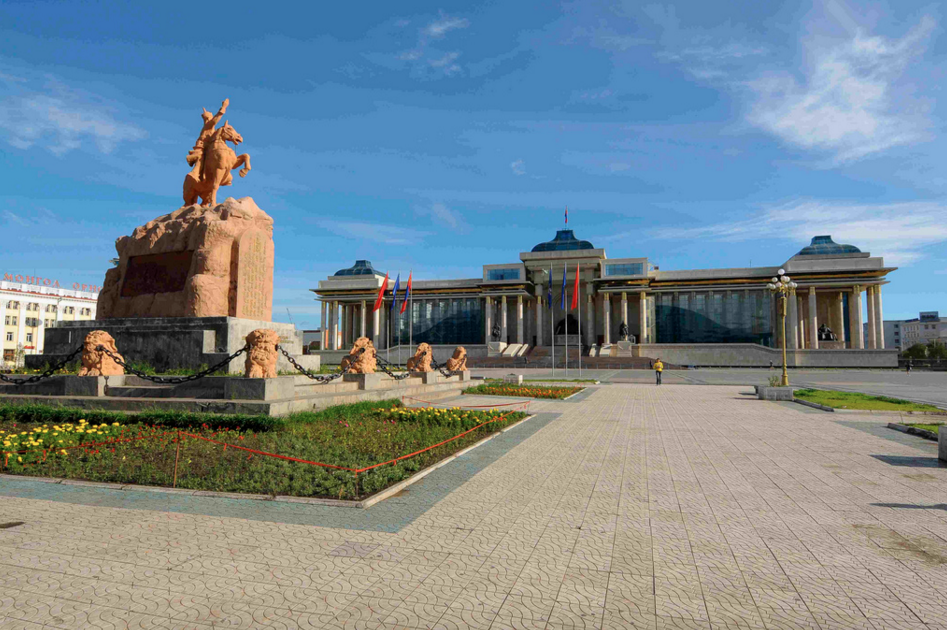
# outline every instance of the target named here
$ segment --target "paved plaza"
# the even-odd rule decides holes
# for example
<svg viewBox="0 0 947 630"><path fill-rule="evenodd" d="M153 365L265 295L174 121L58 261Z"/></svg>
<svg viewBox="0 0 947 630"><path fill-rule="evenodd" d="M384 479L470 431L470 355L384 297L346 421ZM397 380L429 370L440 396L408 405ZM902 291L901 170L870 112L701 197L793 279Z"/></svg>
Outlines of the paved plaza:
<svg viewBox="0 0 947 630"><path fill-rule="evenodd" d="M790 369L789 374L792 385L798 387L809 387L852 391L900 398L947 408L947 371L914 370L908 375L904 370L884 369ZM664 382L670 384L735 385L766 385L772 376L781 374L777 365L772 370L740 368L720 369L710 368L664 371ZM654 383L654 375L650 370L610 369L583 370L580 377L584 379L596 379L611 383ZM550 378L579 378L579 373L575 366L571 366L567 375L562 368L557 369L555 374L549 369L494 368L473 370L476 375L500 378L513 371L527 379Z"/></svg>
<svg viewBox="0 0 947 630"><path fill-rule="evenodd" d="M670 377L665 386L615 382L565 402L533 402L535 417L439 469L402 494L367 510L121 491L0 478L0 524L23 522L0 531L0 628L263 628L672 628L780 628L947 629L947 469L939 467L934 443L886 429L884 416L827 414L793 404L756 401L744 386L676 384Z"/></svg>

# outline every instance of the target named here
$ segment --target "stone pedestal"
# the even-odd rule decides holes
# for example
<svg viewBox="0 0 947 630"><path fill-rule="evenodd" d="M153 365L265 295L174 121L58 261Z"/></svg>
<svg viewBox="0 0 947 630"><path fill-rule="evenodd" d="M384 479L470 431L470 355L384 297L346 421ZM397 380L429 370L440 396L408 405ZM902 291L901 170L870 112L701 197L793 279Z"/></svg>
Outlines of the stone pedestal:
<svg viewBox="0 0 947 630"><path fill-rule="evenodd" d="M280 346L284 348L308 369L318 368L318 356L302 355L302 333L290 324L226 317L191 318L186 316L165 318L136 318L59 322L56 327L45 329L44 355L26 355L27 367L36 368L59 361L81 344L88 333L94 330L104 330L114 338L118 349L128 364L145 363L159 370L182 368L198 369L203 365L211 366L245 345L247 334L256 329L265 328L274 330L281 336ZM242 373L244 368L244 354L229 363L229 373ZM280 353L277 370L288 371L294 369Z"/></svg>
<svg viewBox="0 0 947 630"><path fill-rule="evenodd" d="M512 384L521 385L523 384L523 376L515 374L509 374L504 377L504 382Z"/></svg>
<svg viewBox="0 0 947 630"><path fill-rule="evenodd" d="M496 341L491 341L487 343L488 347L488 357L496 357L501 356L503 351L505 350L508 344L506 342Z"/></svg>
<svg viewBox="0 0 947 630"><path fill-rule="evenodd" d="M830 350L844 350L846 346L844 341L819 341L819 349Z"/></svg>
<svg viewBox="0 0 947 630"><path fill-rule="evenodd" d="M263 321L271 320L274 262L273 221L249 196L238 200L231 198L211 209L196 205L186 206L136 228L131 235L117 239L118 265L107 271L97 305L97 315L100 319L123 318L203 317L226 316Z"/></svg>
<svg viewBox="0 0 947 630"><path fill-rule="evenodd" d="M556 335L555 342L557 347L565 347L567 340L569 347L574 347L578 348L581 344L581 336L578 334L571 334L567 335Z"/></svg>

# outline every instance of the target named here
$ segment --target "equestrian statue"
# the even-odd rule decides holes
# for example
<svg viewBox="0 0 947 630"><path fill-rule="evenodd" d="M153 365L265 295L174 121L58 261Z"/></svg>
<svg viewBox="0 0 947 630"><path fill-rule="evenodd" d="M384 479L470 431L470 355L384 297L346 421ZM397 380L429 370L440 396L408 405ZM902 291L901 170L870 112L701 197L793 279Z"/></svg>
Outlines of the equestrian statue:
<svg viewBox="0 0 947 630"><path fill-rule="evenodd" d="M230 186L233 182L231 171L242 166L239 174L242 178L251 170L250 156L245 153L238 156L227 144L229 142L238 145L243 141L242 137L226 120L222 127L217 127L229 104L229 99L225 99L215 116L205 109L202 114L203 124L202 129L194 146L187 156L187 163L193 168L185 177L183 188L184 205L196 204L199 196L204 207L212 207L216 205L216 196L219 186Z"/></svg>

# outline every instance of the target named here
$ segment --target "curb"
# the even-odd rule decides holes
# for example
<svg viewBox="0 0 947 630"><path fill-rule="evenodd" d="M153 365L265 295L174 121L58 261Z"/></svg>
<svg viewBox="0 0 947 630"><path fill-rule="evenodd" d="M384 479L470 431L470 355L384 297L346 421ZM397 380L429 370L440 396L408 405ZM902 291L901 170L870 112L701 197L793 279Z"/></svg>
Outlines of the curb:
<svg viewBox="0 0 947 630"><path fill-rule="evenodd" d="M251 494L197 490L115 483L20 475L0 474L0 481L36 481L46 483L125 491L136 491L188 495L198 497L236 499L280 502L364 509L372 506L398 493L417 482L436 470L498 436L535 417L535 413L500 430L430 466L408 478L365 499L359 501L279 495Z"/></svg>
<svg viewBox="0 0 947 630"><path fill-rule="evenodd" d="M913 435L937 442L939 439L937 433L927 430L896 423L888 423L887 428L895 430L904 433Z"/></svg>
<svg viewBox="0 0 947 630"><path fill-rule="evenodd" d="M801 405L812 408L827 412L837 412L837 409L815 403L795 398L791 401Z"/></svg>

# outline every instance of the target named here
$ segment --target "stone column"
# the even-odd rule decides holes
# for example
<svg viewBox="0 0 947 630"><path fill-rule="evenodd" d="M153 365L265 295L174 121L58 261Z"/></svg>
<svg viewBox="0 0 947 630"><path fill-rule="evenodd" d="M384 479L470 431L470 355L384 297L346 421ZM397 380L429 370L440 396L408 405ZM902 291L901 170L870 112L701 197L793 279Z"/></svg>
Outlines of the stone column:
<svg viewBox="0 0 947 630"><path fill-rule="evenodd" d="M628 328L630 333L630 328L628 320L628 310L627 293L622 291L621 296L621 315L622 321Z"/></svg>
<svg viewBox="0 0 947 630"><path fill-rule="evenodd" d="M610 293L604 293L603 298L603 320L604 336L603 345L610 344L610 318L611 312L610 297Z"/></svg>
<svg viewBox="0 0 947 630"><path fill-rule="evenodd" d="M882 309L881 284L875 286L874 291L876 327L876 348L880 349L884 349L885 345L884 332L884 323Z"/></svg>
<svg viewBox="0 0 947 630"><path fill-rule="evenodd" d="M17 312L17 343L18 347L26 345L26 325L25 318L27 311L25 310L27 302L21 298L19 302L19 308Z"/></svg>
<svg viewBox="0 0 947 630"><path fill-rule="evenodd" d="M639 295L639 332L638 343L641 344L649 343L648 334L648 302L647 295L643 290Z"/></svg>
<svg viewBox="0 0 947 630"><path fill-rule="evenodd" d="M543 337L543 306L542 301L543 289L542 285L536 285L535 313L536 345L539 346L544 346Z"/></svg>
<svg viewBox="0 0 947 630"><path fill-rule="evenodd" d="M360 304L360 337L367 337L367 300L362 300Z"/></svg>
<svg viewBox="0 0 947 630"><path fill-rule="evenodd" d="M595 335L596 326L594 316L594 303L593 288L592 284L588 283L586 284L587 306L586 329L586 345L589 346L595 345L596 340Z"/></svg>
<svg viewBox="0 0 947 630"><path fill-rule="evenodd" d="M811 349L819 349L818 335L817 297L815 287L810 287L808 297L809 312L808 313L808 327L810 346Z"/></svg>
<svg viewBox="0 0 947 630"><path fill-rule="evenodd" d="M798 348L798 304L795 294L787 296L786 334L787 336L787 349L794 350Z"/></svg>
<svg viewBox="0 0 947 630"><path fill-rule="evenodd" d="M844 343L845 339L844 312L844 296L842 292L838 292L835 296L835 303L833 311L833 332L835 332L839 340Z"/></svg>
<svg viewBox="0 0 947 630"><path fill-rule="evenodd" d="M489 343L492 339L492 301L490 297L484 297L485 303L484 307L485 311L485 343Z"/></svg>
<svg viewBox="0 0 947 630"><path fill-rule="evenodd" d="M501 333L501 341L508 344L508 319L507 298L504 294L501 299L501 311L500 315Z"/></svg>
<svg viewBox="0 0 947 630"><path fill-rule="evenodd" d="M852 290L852 299L850 303L850 326L852 334L851 349L864 349L864 335L862 315L862 311L861 286L855 285Z"/></svg>
<svg viewBox="0 0 947 630"><path fill-rule="evenodd" d="M321 317L322 315L321 324L321 337L320 350L328 350L328 340L329 336L328 331L328 324L327 303L324 299L322 302Z"/></svg>
<svg viewBox="0 0 947 630"><path fill-rule="evenodd" d="M799 349L805 349L807 336L806 335L806 318L805 314L806 310L806 303L802 295L797 295L796 300L797 304L798 324L798 345Z"/></svg>
<svg viewBox="0 0 947 630"><path fill-rule="evenodd" d="M329 349L334 350L339 350L338 335L338 301L332 301L329 305Z"/></svg>
<svg viewBox="0 0 947 630"><path fill-rule="evenodd" d="M518 294L517 301L516 342L518 344L524 344L524 313L523 296Z"/></svg>
<svg viewBox="0 0 947 630"><path fill-rule="evenodd" d="M373 345L376 349L381 348L382 337L381 322L381 309L373 311L372 318L373 316L373 338L372 336Z"/></svg>
<svg viewBox="0 0 947 630"><path fill-rule="evenodd" d="M868 320L868 329L865 343L865 347L873 350L876 346L877 332L876 327L877 323L876 318L874 294L874 286L869 284L866 288L867 314Z"/></svg>

